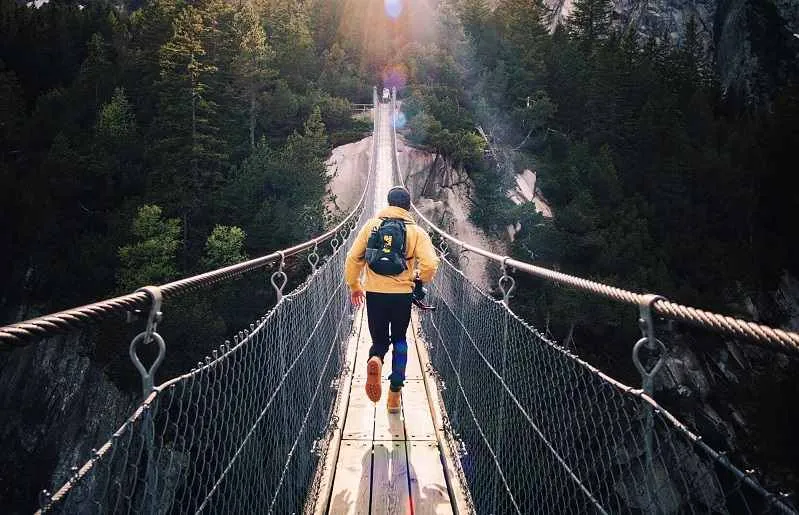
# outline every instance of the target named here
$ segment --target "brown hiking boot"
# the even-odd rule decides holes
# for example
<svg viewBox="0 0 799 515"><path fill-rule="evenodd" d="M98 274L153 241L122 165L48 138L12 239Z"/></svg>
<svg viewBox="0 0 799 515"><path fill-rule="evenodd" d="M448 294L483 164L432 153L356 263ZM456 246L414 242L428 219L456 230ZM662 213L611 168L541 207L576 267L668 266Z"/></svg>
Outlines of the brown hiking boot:
<svg viewBox="0 0 799 515"><path fill-rule="evenodd" d="M401 408L401 391L396 391L390 390L388 394L387 401L387 408L389 413L399 413Z"/></svg>
<svg viewBox="0 0 799 515"><path fill-rule="evenodd" d="M376 356L372 356L367 363L367 381L365 387L366 393L368 397L372 402L377 403L381 397L381 380L382 362L380 358Z"/></svg>

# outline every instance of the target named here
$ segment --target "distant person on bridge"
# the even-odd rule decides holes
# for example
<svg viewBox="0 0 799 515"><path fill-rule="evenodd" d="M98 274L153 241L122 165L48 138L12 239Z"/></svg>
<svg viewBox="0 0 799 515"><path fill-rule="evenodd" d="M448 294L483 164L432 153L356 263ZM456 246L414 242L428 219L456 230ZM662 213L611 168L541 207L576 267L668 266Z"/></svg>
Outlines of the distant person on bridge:
<svg viewBox="0 0 799 515"><path fill-rule="evenodd" d="M410 214L410 194L404 187L393 187L388 194L388 207L380 211L377 217L368 221L360 231L347 256L345 268L345 279L351 291L351 298L354 305L359 308L366 298L369 329L372 341L367 364L366 394L375 403L380 400L383 359L391 344L393 348L392 371L389 377L390 386L387 402L388 411L394 413L400 411L400 391L404 384L408 348L406 338L414 295L421 296L422 284L431 282L440 262L428 234L416 225ZM365 284L361 284L361 272L365 269Z"/></svg>

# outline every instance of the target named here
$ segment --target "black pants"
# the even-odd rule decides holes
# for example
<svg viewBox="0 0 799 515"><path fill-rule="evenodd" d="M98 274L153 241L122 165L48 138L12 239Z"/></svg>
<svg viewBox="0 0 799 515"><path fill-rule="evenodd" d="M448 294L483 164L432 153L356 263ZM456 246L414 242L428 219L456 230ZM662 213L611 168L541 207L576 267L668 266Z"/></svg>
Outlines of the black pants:
<svg viewBox="0 0 799 515"><path fill-rule="evenodd" d="M412 298L411 293L405 294L383 293L366 292L366 299L368 322L372 343L369 353L370 358L377 355L382 361L389 348L389 344L393 346L392 363L392 372L389 377L391 390L399 391L404 383L408 348L406 340L406 332L410 321Z"/></svg>

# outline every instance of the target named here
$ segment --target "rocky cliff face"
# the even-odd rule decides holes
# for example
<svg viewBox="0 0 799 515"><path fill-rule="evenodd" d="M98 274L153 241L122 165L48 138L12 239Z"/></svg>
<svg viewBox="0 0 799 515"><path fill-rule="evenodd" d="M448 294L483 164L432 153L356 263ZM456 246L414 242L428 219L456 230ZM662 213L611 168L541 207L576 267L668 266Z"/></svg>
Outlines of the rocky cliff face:
<svg viewBox="0 0 799 515"><path fill-rule="evenodd" d="M652 37L678 44L684 43L688 21L692 18L696 23L699 39L710 62L714 64L724 91L741 96L748 101L759 102L766 98L786 74L795 71L799 44L799 3L794 0L613 0L617 26L634 29L644 38ZM550 24L552 28L566 19L573 8L573 0L544 0L552 14Z"/></svg>
<svg viewBox="0 0 799 515"><path fill-rule="evenodd" d="M399 137L397 142L399 165L414 202L423 214L434 223L451 234L466 242L485 249L491 249L497 253L505 253L506 243L490 238L469 220L473 185L466 173L451 168L441 159L437 159L432 153L407 146ZM469 252L458 264L474 284L486 291L491 291L494 286L491 262L486 258ZM451 249L455 253L459 253L460 249Z"/></svg>
<svg viewBox="0 0 799 515"><path fill-rule="evenodd" d="M68 336L51 338L0 357L0 472L0 504L4 513L29 513L39 507L35 504L42 489L53 490L63 484L72 474L71 468L83 465L93 449L100 447L131 413L138 399L119 390L90 358L92 343L87 335L76 333Z"/></svg>
<svg viewBox="0 0 799 515"><path fill-rule="evenodd" d="M666 334L662 338L668 342L669 353L655 383L655 397L668 409L716 450L730 453L739 468L754 470L754 475L773 492L796 492L799 488L798 453L794 439L799 426L799 416L790 404L799 391L799 381L794 372L799 364L798 359L753 346L738 343L733 340L703 337L692 334Z"/></svg>
<svg viewBox="0 0 799 515"><path fill-rule="evenodd" d="M670 323L659 329L660 337L669 348L662 370L655 380L655 397L690 428L699 434L713 449L731 453L734 462L742 469L749 469L773 492L799 491L799 450L795 443L795 436L799 430L799 414L791 404L799 393L798 358L701 330L675 331ZM754 301L745 298L743 303L752 319L758 320L764 311L783 320L782 328L795 331L799 328L799 281L785 274L777 291L769 298L760 299L757 306Z"/></svg>

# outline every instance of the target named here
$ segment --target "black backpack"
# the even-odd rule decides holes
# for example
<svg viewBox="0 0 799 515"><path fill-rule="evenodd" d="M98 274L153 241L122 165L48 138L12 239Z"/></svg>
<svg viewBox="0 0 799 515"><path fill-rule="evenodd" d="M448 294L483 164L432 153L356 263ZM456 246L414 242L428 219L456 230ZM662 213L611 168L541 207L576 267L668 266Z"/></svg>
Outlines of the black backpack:
<svg viewBox="0 0 799 515"><path fill-rule="evenodd" d="M369 237L365 254L366 261L370 268L377 274L391 276L400 274L407 269L406 252L406 223L403 219L389 218L383 218L381 224L373 229Z"/></svg>

